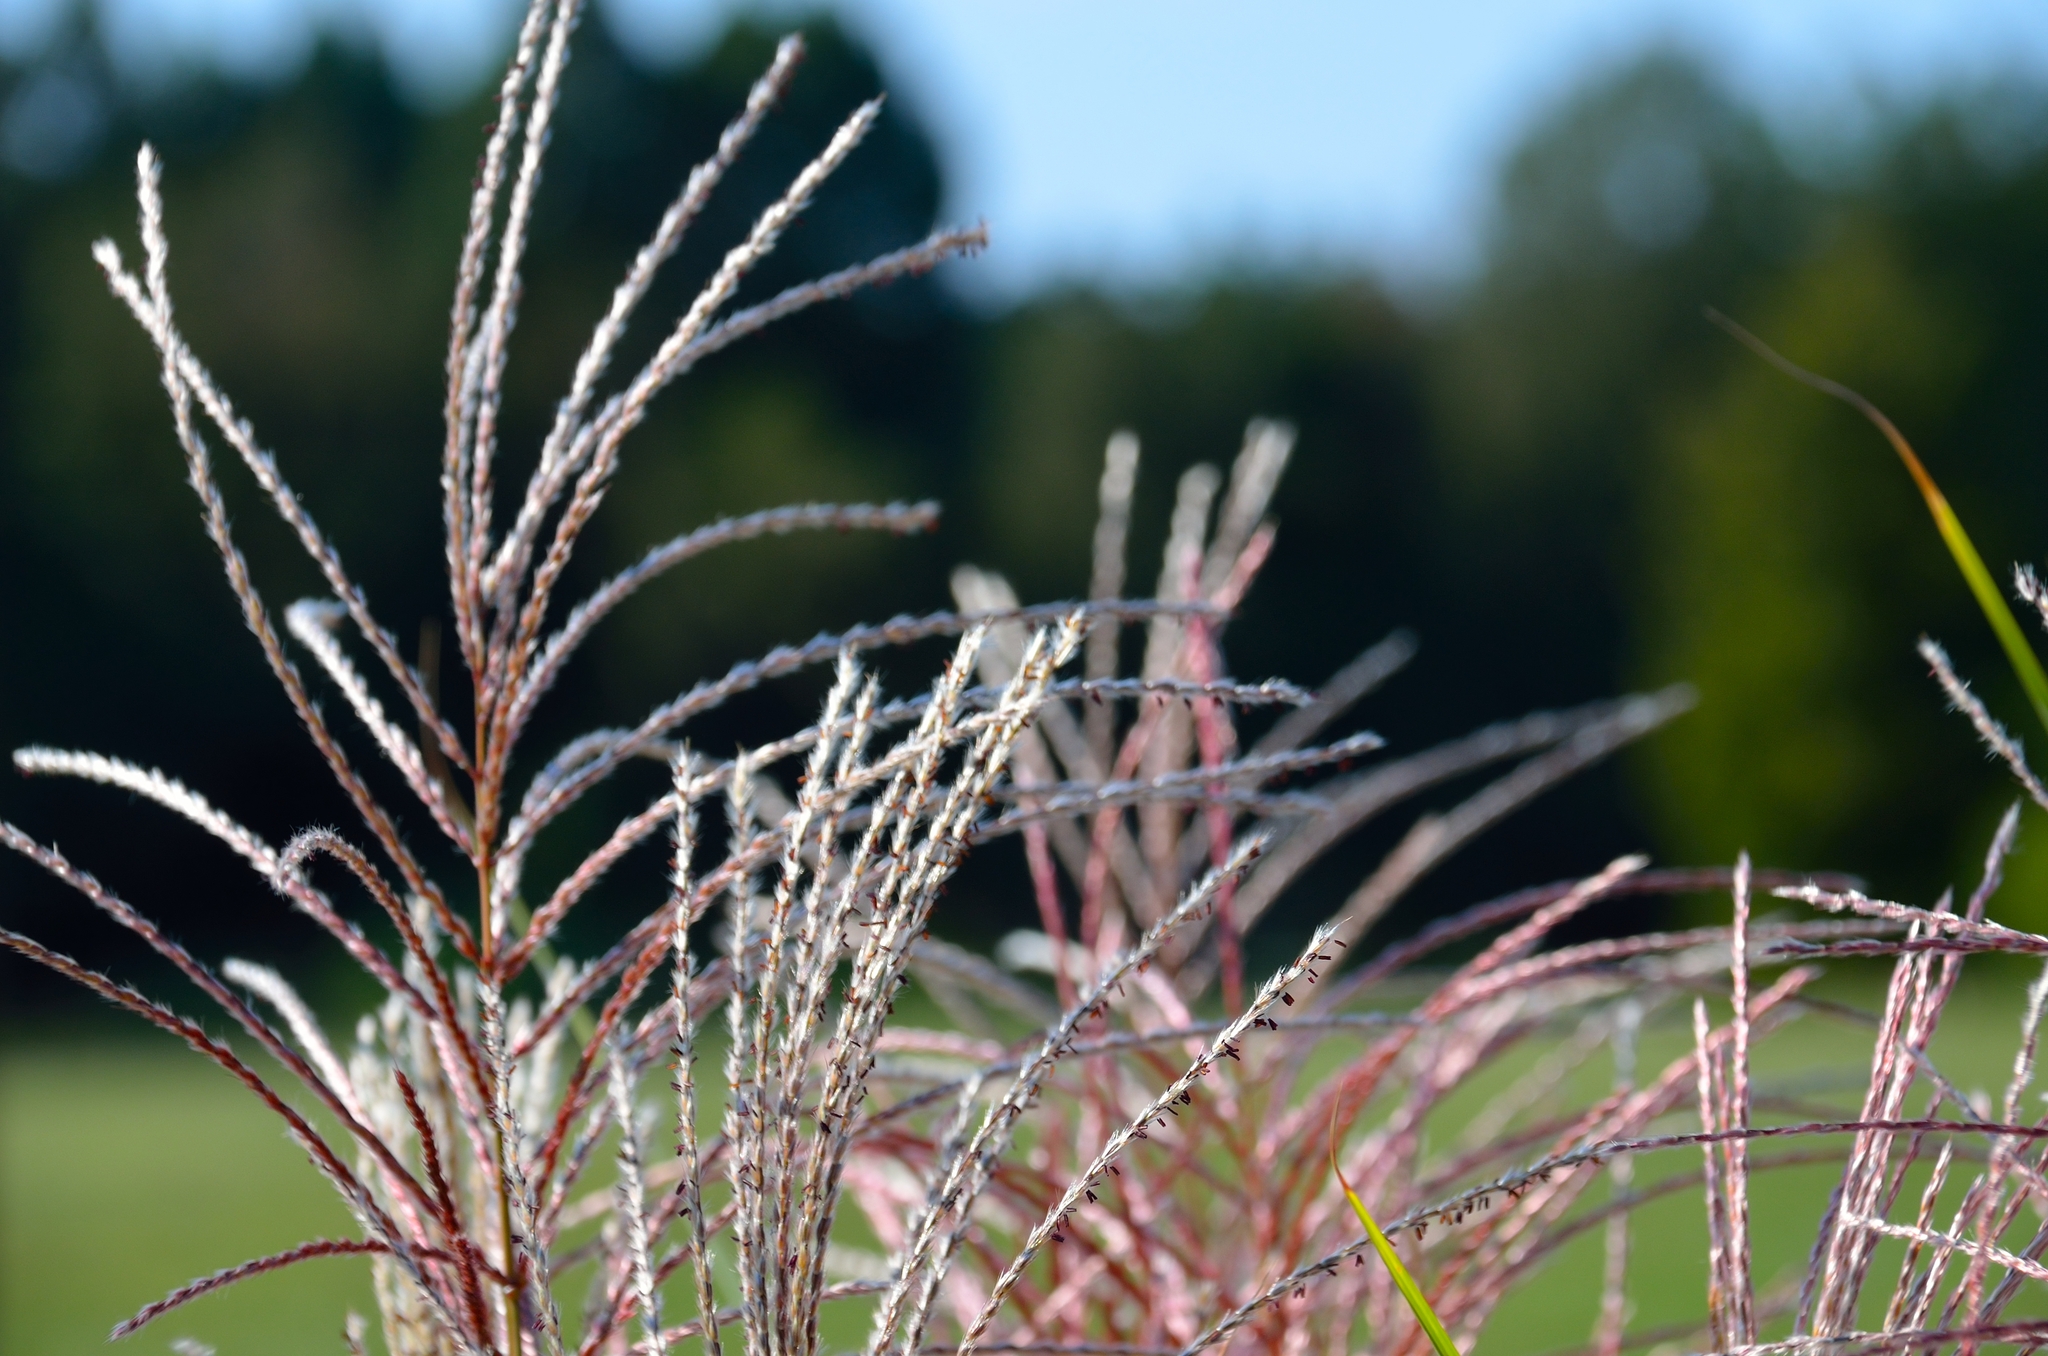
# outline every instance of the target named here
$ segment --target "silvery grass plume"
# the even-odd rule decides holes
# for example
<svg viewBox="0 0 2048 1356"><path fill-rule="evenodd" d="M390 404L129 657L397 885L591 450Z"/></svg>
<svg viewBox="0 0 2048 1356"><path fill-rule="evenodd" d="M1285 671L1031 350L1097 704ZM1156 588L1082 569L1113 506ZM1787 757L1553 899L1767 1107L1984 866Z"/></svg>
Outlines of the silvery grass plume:
<svg viewBox="0 0 2048 1356"><path fill-rule="evenodd" d="M980 229L953 230L737 310L735 290L874 123L864 104L721 263L642 369L608 389L610 359L656 275L795 73L801 43L786 39L710 158L694 169L615 291L516 497L497 485L500 404L529 223L578 4L534 0L507 69L464 236L451 319L441 483L451 627L475 715L458 729L175 322L156 156L139 154L140 272L105 240L94 255L156 347L187 474L245 622L360 823L270 844L167 774L89 752L21 749L18 768L124 787L213 833L368 971L388 996L340 1049L281 975L250 960L202 961L54 849L5 824L0 836L164 955L318 1106L304 1113L224 1038L113 979L2 928L0 942L184 1039L269 1105L349 1208L358 1236L309 1242L190 1283L119 1325L119 1336L237 1280L325 1256L370 1257L385 1346L394 1355L815 1354L828 1306L845 1306L870 1356L982 1351L1163 1356L1231 1348L1348 1351L1362 1323L1381 1348L1420 1351L1423 1339L1353 1225L1319 1151L1331 1121L1356 1117L1341 1166L1402 1248L1451 1336L1469 1346L1503 1295L1587 1228L1608 1238L1607 1290L1592 1350L1624 1348L1629 1241L1630 1155L1656 1147L1705 1150L1712 1233L1711 1344L1744 1348L1791 1298L1753 1293L1745 1209L1750 1176L1798 1157L1750 1158L1749 1139L1854 1133L1844 1184L1798 1304L1803 1343L1848 1341L1873 1238L1905 1230L1924 1266L1901 1281L1891 1347L1992 1340L2011 1290L2040 1272L2048 1235L2009 1250L2000 1236L2041 1182L2040 1127L2012 1125L2025 1077L1994 1124L1941 1083L1923 1051L1966 950L2048 951L2048 941L1982 921L2009 827L1969 912L1918 911L1767 873L1648 871L1640 861L1466 910L1338 977L1335 967L1409 885L1521 803L1684 709L1682 690L1529 717L1353 771L1377 738L1318 739L1409 658L1405 635L1369 648L1317 692L1230 679L1221 638L1276 541L1268 510L1293 434L1255 422L1229 476L1201 466L1183 476L1153 598L1125 598L1136 440L1110 441L1087 600L1025 608L998 576L962 569L956 612L893 619L773 651L656 707L632 726L577 737L516 783L514 759L535 709L591 630L651 578L721 544L792 530L926 528L933 505L799 505L714 523L673 538L572 606L557 586L652 400L705 356L783 316L980 248ZM1757 1125L1749 1050L1802 1008L1803 964L1751 992L1750 965L1874 950L1901 953L1866 1107L1850 1122ZM1245 938L1330 847L1427 790L1507 768L1449 811L1424 816L1289 963L1255 988L1245 980ZM972 847L1019 837L1042 926L1006 942L1005 960L1049 973L1051 992L925 934L940 896ZM230 448L321 570L329 595L272 610L236 547L214 466L215 440ZM689 721L763 682L823 664L835 675L816 724L720 760L680 738ZM527 879L533 845L596 784L637 758L665 762L669 786L551 885ZM622 858L651 841L673 849L668 892L601 956L571 960L554 949L563 921ZM1729 889L1734 925L1543 949L1553 930L1602 898ZM1891 1222L1902 1165L1933 1141L1993 1144L1965 1215ZM1695 1007L1696 1049L1649 1079L1634 1073L1637 1031L1722 983L1733 1009L1718 1027ZM957 643L927 693L889 698L860 656L937 636ZM1490 933L1492 941L1407 1007L1356 1007L1445 946ZM1517 1059L1527 1070L1447 1141L1424 1133L1447 1099L1489 1068ZM1850 920L1750 920L1751 889L1796 886ZM437 880L406 836L426 821L467 861L474 885ZM914 975L957 1022L946 1031L892 1023L893 1001ZM1563 1074L1611 1054L1613 1090L1576 1105ZM352 750L370 746L411 798L380 802ZM302 663L339 691L360 732L330 725ZM351 918L361 895L397 942L385 946ZM1140 669L1120 674L1124 627L1143 627ZM1241 712L1287 708L1247 745ZM1347 1042L1333 1073L1308 1064L1326 1041ZM1916 1079L1937 1092L1920 1120L1904 1104Z"/></svg>
<svg viewBox="0 0 2048 1356"><path fill-rule="evenodd" d="M173 315L158 158L145 146L137 159L142 266L132 270L111 240L94 247L112 289L154 341L189 479L249 630L361 822L360 835L318 828L273 846L166 774L96 754L24 748L20 769L117 785L183 815L234 848L288 903L323 926L389 995L343 1054L279 973L244 959L208 965L58 852L3 824L0 839L68 883L170 961L318 1103L304 1114L226 1042L136 991L8 930L0 941L188 1041L269 1104L352 1211L361 1237L317 1241L195 1281L121 1324L117 1336L233 1281L327 1255L371 1256L387 1347L394 1352L658 1351L692 1336L715 1350L733 1322L749 1351L815 1350L821 1305L877 1286L828 1281L825 1266L856 1130L870 1112L886 1020L937 898L974 841L1008 831L998 810L1015 744L1050 700L1191 692L1231 704L1300 700L1286 684L1101 684L1060 677L1099 618L1219 612L1205 603L1060 605L1006 612L1028 635L999 684L974 681L992 622L950 613L896 619L772 652L657 707L633 727L576 738L516 788L513 757L536 706L593 627L649 579L719 544L807 528L921 530L933 505L802 505L715 523L669 541L571 607L555 599L557 585L652 399L706 355L783 316L980 248L981 229L953 230L735 311L735 290L874 124L880 103L863 104L732 249L642 368L605 395L609 360L655 276L796 72L802 44L787 39L708 159L694 169L611 297L512 512L499 518L498 420L526 235L579 4L536 0L523 20L470 208L452 311L441 484L453 635L472 690L473 727L459 730L371 607L257 435L186 343ZM827 662L838 671L819 723L725 761L693 755L674 738L686 721L769 679ZM330 595L273 611L236 546L214 466L213 439L230 447L323 573ZM643 756L668 762L672 786L543 892L524 878L536 838L622 763ZM578 964L551 950L562 921L623 855L649 838L674 841L671 892L604 955ZM323 673L418 804L402 810L379 800L285 640L286 632ZM948 635L958 647L927 696L889 701L859 665L862 651ZM674 1068L677 1162L651 1162L639 1095L658 1062ZM477 904L429 873L401 824L421 815L471 864ZM706 1015L725 1010L726 1079L701 1098L696 1058ZM1201 911L1258 854L1251 839L1185 898L1182 917ZM664 1327L662 1285L685 1266L695 1280L691 1321ZM364 892L399 941L394 953L349 918L342 890ZM724 852L699 852L696 821L705 806L724 818ZM794 759L802 768L793 801L771 774ZM700 1112L718 1105L723 1129L701 1139ZM589 1292L569 1318L568 1275Z"/></svg>

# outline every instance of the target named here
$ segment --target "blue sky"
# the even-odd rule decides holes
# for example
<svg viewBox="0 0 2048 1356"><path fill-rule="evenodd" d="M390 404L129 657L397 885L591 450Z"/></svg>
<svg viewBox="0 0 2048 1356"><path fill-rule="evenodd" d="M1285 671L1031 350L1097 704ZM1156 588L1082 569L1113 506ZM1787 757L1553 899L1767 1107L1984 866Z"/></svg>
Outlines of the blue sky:
<svg viewBox="0 0 2048 1356"><path fill-rule="evenodd" d="M1917 101L1947 84L2017 74L2048 78L2048 0L1407 0L1400 4L1297 0L840 0L836 7L879 51L897 96L911 101L940 135L953 180L952 216L989 219L998 242L969 285L1002 297L1071 277L1129 287L1157 286L1224 261L1274 268L1363 265L1420 288L1455 275L1473 256L1492 168L1523 127L1588 72L1664 40L1703 53L1793 137L1849 142L1877 109ZM365 27L391 52L410 86L425 100L448 99L488 73L511 26L514 0L101 0L123 58L142 72L197 58L259 72L288 72L320 20ZM599 0L600 13L631 41L658 52L685 53L742 5L672 0ZM0 47L28 46L60 0L0 0ZM746 8L785 15L800 7L772 2Z"/></svg>

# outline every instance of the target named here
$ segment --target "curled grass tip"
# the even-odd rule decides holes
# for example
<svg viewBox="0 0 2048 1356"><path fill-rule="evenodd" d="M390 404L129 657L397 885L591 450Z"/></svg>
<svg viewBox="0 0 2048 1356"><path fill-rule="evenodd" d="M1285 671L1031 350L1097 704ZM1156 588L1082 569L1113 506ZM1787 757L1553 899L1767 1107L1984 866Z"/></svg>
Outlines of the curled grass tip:
<svg viewBox="0 0 2048 1356"><path fill-rule="evenodd" d="M2048 730L2048 677L2025 638L2020 625L1953 509L1896 425L1867 398L1847 386L1797 366L1732 319L1710 307L1705 312L1708 319L1785 374L1858 410L1885 436L1916 483L1939 532L2000 643L2040 722Z"/></svg>

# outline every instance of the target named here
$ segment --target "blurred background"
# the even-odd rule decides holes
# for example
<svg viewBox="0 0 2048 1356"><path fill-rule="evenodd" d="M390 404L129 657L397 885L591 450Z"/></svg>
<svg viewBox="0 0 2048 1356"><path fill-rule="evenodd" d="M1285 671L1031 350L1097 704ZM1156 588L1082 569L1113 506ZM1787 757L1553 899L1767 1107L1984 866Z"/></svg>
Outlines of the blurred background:
<svg viewBox="0 0 2048 1356"><path fill-rule="evenodd" d="M1592 871L1619 853L1857 871L1878 894L1921 902L1967 879L2011 790L1931 684L1912 644L1932 633L2022 735L2027 709L1898 462L1858 416L1776 375L1701 319L1710 304L1883 406L1914 441L1997 573L2048 550L2048 11L2020 4L1569 0L1376 7L850 1L838 10L621 0L596 4L578 40L537 222L508 399L509 446L532 449L619 271L790 26L807 32L813 56L646 313L664 315L858 100L890 90L884 121L754 284L760 292L915 239L935 222L988 219L996 242L986 257L801 317L718 357L660 402L576 566L586 584L688 525L785 501L937 497L946 514L928 539L771 539L679 570L610 622L552 699L529 747L622 719L768 645L947 601L946 572L961 560L1006 572L1028 601L1083 591L1103 441L1124 426L1143 439L1131 578L1150 581L1179 472L1232 457L1251 415L1294 420L1301 440L1277 499L1279 550L1231 633L1235 671L1315 682L1395 626L1418 634L1420 657L1358 716L1406 751L1522 711L1689 680L1699 708L1638 748L1542 799L1423 883L1385 930L1521 885ZM95 237L133 240L132 154L146 137L165 155L174 284L188 332L401 635L442 611L436 479L447 294L491 77L517 17L505 0L0 0L0 743L93 748L164 768L270 837L349 818L243 629L197 521L147 345L89 260ZM363 999L314 935L208 839L105 788L28 781L0 775L0 815L63 847L207 954L260 954L341 1015ZM23 1063L0 1112L1 1164L102 1123L30 1115L66 1083L42 1051L116 1023L14 960L0 962L0 1022ZM0 860L0 922L177 996L158 970L76 899ZM318 591L318 579L235 468L228 470L238 533L273 604ZM1027 917L1021 870L1005 845L941 926L984 944ZM1354 886L1405 820L1336 853L1260 944L1280 949ZM717 752L790 728L819 693L801 680L752 696L692 736ZM567 947L581 951L644 910L660 864L649 859L586 906ZM2023 844L2001 905L2006 922L2048 927L2048 854ZM560 835L592 837L643 788L630 780ZM0 1177L0 1222L17 1221L33 1173ZM0 1266L0 1325L28 1311L12 1264ZM930 655L883 661L903 689L926 681Z"/></svg>

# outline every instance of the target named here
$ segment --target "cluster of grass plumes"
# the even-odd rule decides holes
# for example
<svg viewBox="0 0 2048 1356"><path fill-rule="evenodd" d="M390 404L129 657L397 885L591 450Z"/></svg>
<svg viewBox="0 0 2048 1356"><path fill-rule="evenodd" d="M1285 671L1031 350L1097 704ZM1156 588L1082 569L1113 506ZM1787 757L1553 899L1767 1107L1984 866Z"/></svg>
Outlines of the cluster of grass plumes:
<svg viewBox="0 0 2048 1356"><path fill-rule="evenodd" d="M692 172L598 323L514 511L500 522L498 415L526 233L577 4L534 0L503 84L463 244L451 328L442 476L450 618L472 720L459 729L175 325L156 158L140 154L141 273L99 244L109 284L155 342L189 479L249 630L361 823L272 845L166 774L92 753L21 749L20 770L108 783L181 814L237 851L284 901L325 929L388 995L341 1050L279 973L241 958L209 965L58 852L3 824L0 840L62 879L167 959L300 1087L309 1112L202 1024L8 929L0 942L184 1039L277 1112L359 1227L200 1279L122 1322L119 1336L240 1279L323 1257L368 1255L392 1356L711 1352L811 1356L830 1305L868 1326L867 1356L974 1350L1191 1356L1206 1349L1349 1350L1362 1324L1384 1350L1472 1342L1503 1297L1587 1229L1605 1231L1609 1258L1594 1353L1623 1349L1632 1209L1666 1188L1630 1186L1634 1154L1678 1147L1706 1153L1713 1283L1704 1330L1715 1348L1751 1348L1778 1307L1794 1311L1797 1347L2048 1341L2000 1320L2016 1286L2042 1278L2048 1232L2013 1250L2000 1241L2042 1181L2041 1124L2015 1125L2038 1017L2000 1120L1973 1106L1928 1064L1924 1049L1967 951L2048 952L1982 916L2013 822L1966 911L1904 909L1819 882L1732 871L1650 871L1641 860L1467 910L1339 974L1366 931L1416 879L1521 803L1684 709L1683 690L1527 717L1397 760L1370 734L1324 737L1413 650L1400 634L1371 647L1317 691L1230 679L1220 637L1276 540L1267 510L1293 435L1258 421L1228 477L1205 466L1183 476L1154 597L1125 597L1136 440L1110 440L1088 600L1024 608L999 577L963 568L956 612L893 619L775 651L530 766L515 756L536 707L591 629L650 578L722 543L802 529L920 530L931 505L801 505L711 524L669 541L571 607L557 586L652 398L706 355L783 315L978 248L980 230L952 231L739 310L734 291L874 121L864 105L732 251L642 369L601 398L610 358L653 278L794 73L801 46L788 40L711 157ZM1778 1107L1750 1094L1751 1043L1801 1010L1814 956L1899 952L1865 1106L1851 1121L1759 1123ZM1854 1136L1806 1286L1791 1298L1757 1294L1750 1276L1746 1202L1752 1176L1803 1154L1750 1158L1750 1139ZM1421 793L1510 765L1450 811L1425 816L1277 974L1248 983L1244 939L1328 848ZM1003 835L1019 838L1042 925L1004 942L1005 968L926 935L937 902L970 849ZM225 441L320 568L332 595L272 612L243 563L218 486L210 438ZM689 721L764 681L823 664L836 674L816 724L722 760L681 740ZM526 876L533 844L592 788L636 757L665 762L669 786L545 889ZM670 887L612 947L590 960L557 954L561 924L627 853L673 846ZM1732 925L1546 948L1552 931L1599 899L1728 889ZM1991 1146L1955 1222L1889 1219L1906 1170L1930 1144ZM890 699L860 663L864 651L957 636L929 693ZM1874 1239L1898 1235L1913 1251L1881 1333L1854 1329ZM1635 1077L1636 1033L1658 1012L1691 1004L1695 1048L1653 1077ZM1487 1070L1521 1062L1523 1075L1437 1146L1424 1124ZM1407 1296L1350 1221L1336 1168L1413 1261ZM1493 937L1416 1001L1362 1008L1448 946ZM1859 918L1751 921L1756 884ZM914 977L955 1020L943 1031L893 1022L894 1000ZM469 868L460 884L437 880L405 826L434 830ZM1573 1105L1563 1073L1612 1051L1613 1090ZM309 656L362 728L331 726L294 654ZM1145 628L1139 672L1120 674L1125 626ZM1284 708L1246 747L1243 712ZM364 742L391 767L367 774L349 749ZM1701 999L1727 993L1730 1018L1713 1024ZM1904 1102L1917 1081L1934 1099L1915 1120ZM404 787L404 808L379 800L372 779ZM1751 965L1791 967L1752 991ZM1442 1318L1427 1338L1400 1306Z"/></svg>
<svg viewBox="0 0 2048 1356"><path fill-rule="evenodd" d="M862 105L720 265L647 362L616 393L600 397L611 356L651 283L796 71L802 44L788 39L711 156L691 173L596 325L514 512L499 523L498 420L526 236L578 4L536 0L525 17L480 168L453 301L442 475L450 615L473 719L463 731L384 627L272 457L184 340L173 314L158 160L146 146L137 160L143 268L132 272L110 240L94 248L112 289L155 343L190 483L249 630L369 837L316 828L276 847L168 775L98 754L29 747L14 757L20 771L109 783L177 812L234 848L285 901L326 929L389 995L343 1055L281 974L251 961L204 962L54 849L3 825L0 840L65 881L168 960L312 1097L304 1112L226 1041L133 989L6 929L0 942L182 1038L244 1083L278 1115L355 1216L361 1238L314 1241L197 1281L120 1324L118 1336L236 1280L324 1256L371 1255L387 1346L395 1353L660 1349L694 1334L715 1351L721 1324L737 1322L750 1350L815 1350L821 1306L888 1286L828 1284L825 1266L846 1177L879 1085L886 1023L937 898L975 842L1044 823L1058 808L1006 805L1010 759L1026 729L1063 702L1160 698L1232 705L1306 702L1295 687L1168 675L1128 682L1060 676L1104 619L1223 618L1219 603L1117 601L895 619L775 651L663 703L634 726L577 737L515 787L515 754L537 704L593 627L650 578L722 543L806 528L920 530L932 505L805 505L718 522L661 545L572 607L555 597L565 570L651 400L706 355L783 316L979 248L981 229L954 230L734 311L735 290L872 126L880 104ZM209 439L229 446L320 569L332 595L272 611L235 544ZM819 723L727 760L702 758L675 738L686 721L761 683L818 663L838 669ZM596 784L640 756L667 762L672 785L542 894L525 877L532 845ZM581 963L553 952L564 917L637 844L667 839L675 845L673 888L606 953ZM890 701L859 665L861 652L947 635L959 645L927 696ZM404 810L384 802L317 700L285 633L331 682L411 798ZM648 1163L642 1091L659 1064L674 1070L675 1162ZM1067 810L1219 795L1203 782L1061 788ZM1356 737L1335 749L1227 763L1214 774L1236 788L1352 755L1372 742ZM469 866L474 887L437 880L403 825L426 820ZM1186 892L1176 922L1207 908L1257 855L1247 841ZM888 1305L919 1328L932 1300L918 1268L903 1266ZM695 1055L722 1011L725 1077L702 1099ZM687 1267L697 1312L677 1329L663 1325L662 1284ZM982 1177L946 1203L966 1211L1003 1146L982 1140L970 1160ZM722 851L700 850L696 818L707 805L722 823ZM564 1324L566 1275L587 1288L579 1323ZM723 1111L720 1132L698 1143L700 1102ZM344 901L360 890L381 920L366 930ZM725 1311L715 1271L729 1272L740 1304ZM794 796L773 775L800 761ZM974 682L996 650L1004 677Z"/></svg>

